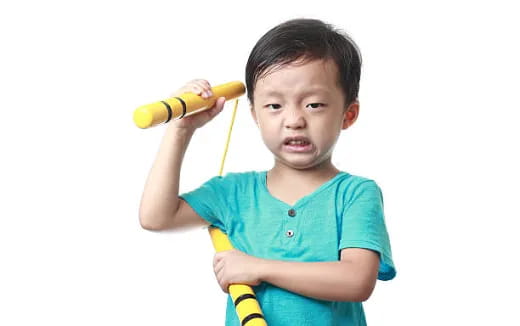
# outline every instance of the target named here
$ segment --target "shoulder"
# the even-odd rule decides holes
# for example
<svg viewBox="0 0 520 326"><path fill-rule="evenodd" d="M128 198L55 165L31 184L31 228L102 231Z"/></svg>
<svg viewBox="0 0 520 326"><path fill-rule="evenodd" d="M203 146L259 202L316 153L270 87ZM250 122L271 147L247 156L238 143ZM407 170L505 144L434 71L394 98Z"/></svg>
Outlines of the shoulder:
<svg viewBox="0 0 520 326"><path fill-rule="evenodd" d="M246 189L256 185L261 182L262 175L265 175L265 172L253 171L247 171L245 172L229 172L222 176L216 176L207 181L209 183L216 187L228 189Z"/></svg>
<svg viewBox="0 0 520 326"><path fill-rule="evenodd" d="M374 179L363 176L350 174L344 171L338 183L344 198L344 202L350 202L359 198L360 197L371 196L381 196L381 189L378 184Z"/></svg>
<svg viewBox="0 0 520 326"><path fill-rule="evenodd" d="M224 182L250 182L258 180L261 176L263 173L265 176L265 172L255 171L247 171L243 172L231 172L227 173L223 176L216 177L223 181Z"/></svg>
<svg viewBox="0 0 520 326"><path fill-rule="evenodd" d="M375 188L375 187L379 188L378 184L374 179L363 176L351 174L346 172L341 171L338 179L338 183L341 187L346 188L352 191L369 187Z"/></svg>
<svg viewBox="0 0 520 326"><path fill-rule="evenodd" d="M255 171L245 171L241 172L229 172L224 175L225 176L220 177L224 179L235 180L245 180L255 178L257 178L259 174L264 173L265 172Z"/></svg>

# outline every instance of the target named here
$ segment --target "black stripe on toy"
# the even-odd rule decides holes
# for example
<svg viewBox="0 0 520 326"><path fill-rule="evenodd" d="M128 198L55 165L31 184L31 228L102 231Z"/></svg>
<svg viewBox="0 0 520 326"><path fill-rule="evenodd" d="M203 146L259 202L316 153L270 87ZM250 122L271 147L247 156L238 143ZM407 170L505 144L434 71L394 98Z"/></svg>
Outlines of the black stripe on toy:
<svg viewBox="0 0 520 326"><path fill-rule="evenodd" d="M166 121L165 122L165 123L169 122L172 116L172 111L171 107L167 102L163 101L161 101L165 106L168 112L168 117Z"/></svg>
<svg viewBox="0 0 520 326"><path fill-rule="evenodd" d="M177 99L181 102L183 110L183 111L180 117L178 118L180 119L184 117L186 113L186 108L187 108L186 104L183 99L179 97L174 97Z"/></svg>
<svg viewBox="0 0 520 326"><path fill-rule="evenodd" d="M244 326L245 326L247 322L251 320L256 318L260 318L264 319L264 316L262 314L258 313L252 313L243 319L241 325Z"/></svg>
<svg viewBox="0 0 520 326"><path fill-rule="evenodd" d="M235 307L239 305L238 304L244 300L249 299L255 299L256 301L256 296L252 294L243 294L236 299L234 303Z"/></svg>

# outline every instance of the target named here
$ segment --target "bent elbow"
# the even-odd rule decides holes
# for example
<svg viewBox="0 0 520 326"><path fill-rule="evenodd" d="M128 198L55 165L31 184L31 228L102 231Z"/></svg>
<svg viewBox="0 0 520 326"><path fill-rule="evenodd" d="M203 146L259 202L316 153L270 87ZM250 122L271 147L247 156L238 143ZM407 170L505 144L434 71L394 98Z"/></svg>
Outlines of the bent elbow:
<svg viewBox="0 0 520 326"><path fill-rule="evenodd" d="M358 294L358 301L361 302L367 301L371 296L374 290L376 282L375 279L373 282L372 280L367 282L366 283L364 286L360 287Z"/></svg>
<svg viewBox="0 0 520 326"><path fill-rule="evenodd" d="M375 280L374 282L366 280L360 280L356 285L348 287L347 289L342 292L345 294L341 301L358 302L364 302L368 300L371 296L374 290L375 286Z"/></svg>
<svg viewBox="0 0 520 326"><path fill-rule="evenodd" d="M158 226L153 224L148 224L150 223L140 221L140 224L141 228L150 231L158 231L162 230L162 228Z"/></svg>
<svg viewBox="0 0 520 326"><path fill-rule="evenodd" d="M368 300L371 296L373 292L373 290L365 290L360 293L358 297L360 299L357 301L361 302L364 302Z"/></svg>
<svg viewBox="0 0 520 326"><path fill-rule="evenodd" d="M150 223L147 221L140 218L139 220L141 228L150 231L158 231L159 229L157 225Z"/></svg>
<svg viewBox="0 0 520 326"><path fill-rule="evenodd" d="M139 217L139 221L141 228L142 228L149 231L160 231L164 229L164 226L160 223L157 222L158 219L154 218L154 217L148 214L145 214L140 212Z"/></svg>
<svg viewBox="0 0 520 326"><path fill-rule="evenodd" d="M367 301L370 297L373 291L369 291L364 289L360 289L353 292L351 292L347 295L343 296L340 301L353 302L363 302Z"/></svg>

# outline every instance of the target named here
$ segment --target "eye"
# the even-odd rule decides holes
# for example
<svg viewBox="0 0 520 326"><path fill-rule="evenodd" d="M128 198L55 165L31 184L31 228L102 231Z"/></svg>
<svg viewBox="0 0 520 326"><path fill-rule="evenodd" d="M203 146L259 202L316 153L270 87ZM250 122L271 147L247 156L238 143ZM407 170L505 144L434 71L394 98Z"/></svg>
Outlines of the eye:
<svg viewBox="0 0 520 326"><path fill-rule="evenodd" d="M278 104L269 104L264 107L270 108L274 110L278 109L282 106Z"/></svg>
<svg viewBox="0 0 520 326"><path fill-rule="evenodd" d="M317 109L317 108L325 106L323 103L311 103L306 106L309 107L313 109Z"/></svg>

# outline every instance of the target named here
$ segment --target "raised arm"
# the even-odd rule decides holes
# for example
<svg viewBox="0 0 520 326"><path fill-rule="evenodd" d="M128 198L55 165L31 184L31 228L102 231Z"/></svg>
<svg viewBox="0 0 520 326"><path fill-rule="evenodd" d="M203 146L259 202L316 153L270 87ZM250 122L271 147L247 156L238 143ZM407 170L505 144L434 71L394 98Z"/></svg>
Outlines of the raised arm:
<svg viewBox="0 0 520 326"><path fill-rule="evenodd" d="M177 120L169 122L159 148L157 155L146 180L139 208L139 218L141 226L148 230L163 230L200 225L208 225L208 223L195 213L188 204L178 197L181 166L188 145L196 129L201 127L220 113L224 105L225 98L219 98L211 109ZM190 82L173 94L175 96L188 92L196 93L206 98L212 96L210 84L204 80L195 80Z"/></svg>

